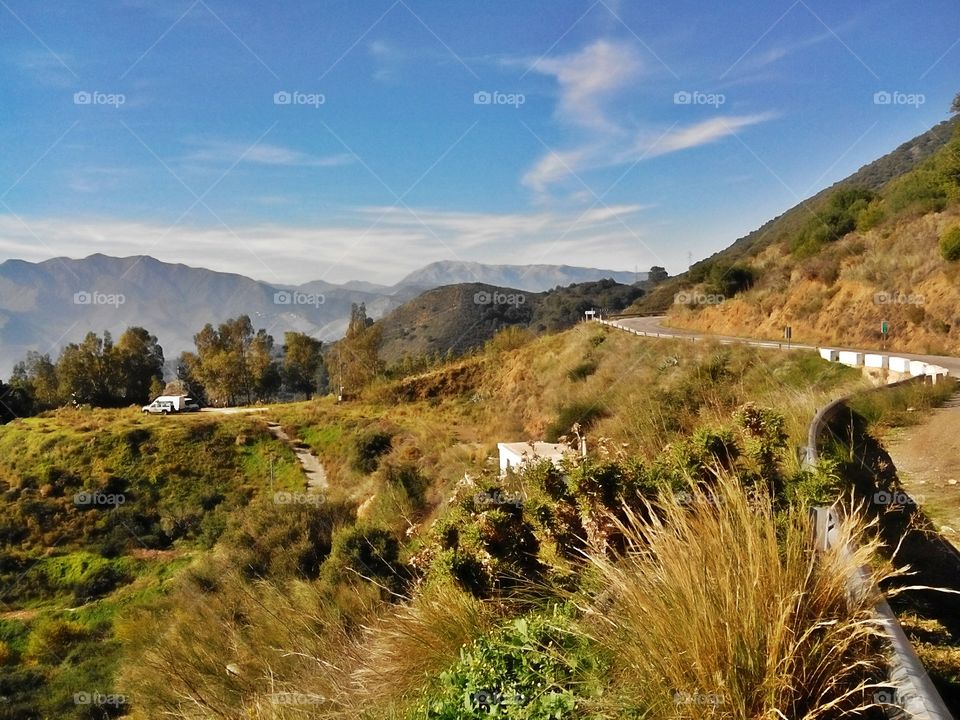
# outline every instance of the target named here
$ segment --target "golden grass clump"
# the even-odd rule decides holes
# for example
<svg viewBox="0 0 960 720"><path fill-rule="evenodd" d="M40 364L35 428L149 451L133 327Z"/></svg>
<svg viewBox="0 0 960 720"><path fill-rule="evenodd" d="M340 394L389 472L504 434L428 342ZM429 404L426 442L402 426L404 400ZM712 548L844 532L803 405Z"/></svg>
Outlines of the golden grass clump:
<svg viewBox="0 0 960 720"><path fill-rule="evenodd" d="M658 718L831 718L872 705L871 684L880 676L884 663L879 642L882 632L872 616L874 590L851 591L847 578L868 564L878 545L864 536L862 523L855 519L844 521L838 547L855 538L854 550L813 553L812 527L806 512L797 508L778 518L763 494L747 494L736 479L724 477L711 489L692 488L689 503L676 496L666 497L647 521L630 512L622 527L628 551L619 559L595 554L590 559L604 590L587 609L582 627L612 661L611 693L604 702L611 712L642 711Z"/></svg>

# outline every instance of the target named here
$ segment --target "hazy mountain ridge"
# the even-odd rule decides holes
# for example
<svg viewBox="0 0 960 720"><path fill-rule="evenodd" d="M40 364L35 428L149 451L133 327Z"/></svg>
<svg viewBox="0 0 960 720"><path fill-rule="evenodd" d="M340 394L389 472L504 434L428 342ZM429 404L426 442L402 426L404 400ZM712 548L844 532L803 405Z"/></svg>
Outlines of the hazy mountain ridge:
<svg viewBox="0 0 960 720"><path fill-rule="evenodd" d="M297 285L271 284L237 274L163 262L149 256L119 258L95 254L83 259L57 258L37 263L13 259L0 263L0 376L6 377L16 363L31 349L56 357L62 345L82 339L87 332L108 330L116 337L131 325L143 326L158 337L168 360L193 346L193 336L207 322L215 323L247 313L256 327L264 327L281 343L284 331L296 330L327 341L341 337L346 327L352 303L365 303L370 317L379 318L425 290L453 282L466 271L462 262L435 263L390 287L358 280L339 285L320 280ZM523 289L538 288L546 281L574 282L579 277L602 278L623 275L612 271L536 265ZM490 285L509 286L501 280L522 276L523 266L474 266L469 270L496 280Z"/></svg>

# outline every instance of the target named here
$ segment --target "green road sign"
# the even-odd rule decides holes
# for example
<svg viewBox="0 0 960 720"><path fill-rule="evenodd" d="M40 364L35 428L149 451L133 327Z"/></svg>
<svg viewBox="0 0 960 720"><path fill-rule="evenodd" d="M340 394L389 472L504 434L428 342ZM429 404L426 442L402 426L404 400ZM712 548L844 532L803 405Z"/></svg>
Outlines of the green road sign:
<svg viewBox="0 0 960 720"><path fill-rule="evenodd" d="M881 322L881 333L885 335L888 334L888 328L889 330L888 322L884 320L884 321Z"/></svg>

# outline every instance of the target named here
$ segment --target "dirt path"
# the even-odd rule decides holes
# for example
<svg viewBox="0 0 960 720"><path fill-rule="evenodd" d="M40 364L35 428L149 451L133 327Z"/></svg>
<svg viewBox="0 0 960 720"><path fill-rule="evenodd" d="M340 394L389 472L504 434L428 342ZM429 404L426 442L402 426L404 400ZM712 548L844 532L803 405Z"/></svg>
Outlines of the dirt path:
<svg viewBox="0 0 960 720"><path fill-rule="evenodd" d="M320 460L311 452L309 448L300 441L292 438L283 430L279 423L269 422L267 426L270 432L278 439L288 444L295 453L302 467L306 477L308 490L315 492L325 491L328 487L327 476Z"/></svg>
<svg viewBox="0 0 960 720"><path fill-rule="evenodd" d="M909 495L915 499L940 532L956 546L960 547L960 391L942 407L935 410L922 422L915 426L898 429L885 439L884 443L898 471L899 477Z"/></svg>

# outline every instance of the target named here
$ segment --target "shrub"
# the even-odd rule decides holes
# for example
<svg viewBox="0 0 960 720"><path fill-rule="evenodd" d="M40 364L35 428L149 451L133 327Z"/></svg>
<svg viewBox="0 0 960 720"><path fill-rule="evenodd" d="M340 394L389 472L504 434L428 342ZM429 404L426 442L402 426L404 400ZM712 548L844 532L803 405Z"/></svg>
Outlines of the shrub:
<svg viewBox="0 0 960 720"><path fill-rule="evenodd" d="M955 262L960 261L960 224L949 229L941 236L939 244L941 254L944 259L949 262Z"/></svg>
<svg viewBox="0 0 960 720"><path fill-rule="evenodd" d="M407 569L400 561L400 544L395 536L386 529L359 525L341 530L334 536L332 551L322 567L323 577L332 585L342 582L360 579L373 581L390 592L401 592L409 576Z"/></svg>
<svg viewBox="0 0 960 720"><path fill-rule="evenodd" d="M557 442L560 437L571 432L574 425L579 424L581 430L588 428L595 422L606 415L605 407L595 402L579 401L563 405L559 408L556 419L545 429L545 436L548 442Z"/></svg>
<svg viewBox="0 0 960 720"><path fill-rule="evenodd" d="M392 439L391 434L380 431L372 431L359 436L354 442L352 468L358 472L371 473L376 470L381 456L390 450Z"/></svg>
<svg viewBox="0 0 960 720"><path fill-rule="evenodd" d="M563 717L581 717L578 713L596 687L600 668L585 637L571 630L569 619L556 613L521 617L490 635L479 638L462 650L460 661L440 677L440 686L435 696L419 708L418 716L434 720L478 720L492 716L514 718L518 720L550 720Z"/></svg>
<svg viewBox="0 0 960 720"><path fill-rule="evenodd" d="M568 379L574 382L584 380L588 377L596 372L598 366L596 361L590 360L584 360L568 371L567 376Z"/></svg>

